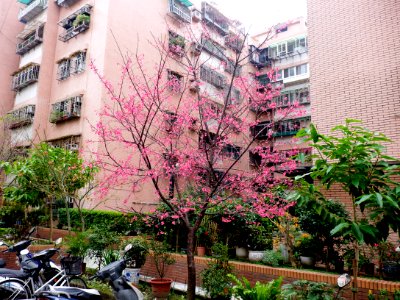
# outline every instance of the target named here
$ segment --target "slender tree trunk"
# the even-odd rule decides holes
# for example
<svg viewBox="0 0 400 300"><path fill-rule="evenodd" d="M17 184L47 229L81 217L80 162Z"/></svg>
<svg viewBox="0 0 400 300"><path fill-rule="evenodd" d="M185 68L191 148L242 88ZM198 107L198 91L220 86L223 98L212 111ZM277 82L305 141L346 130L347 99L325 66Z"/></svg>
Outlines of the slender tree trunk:
<svg viewBox="0 0 400 300"><path fill-rule="evenodd" d="M187 247L187 268L188 273L187 290L187 299L190 300L195 300L196 275L196 270L194 258L195 244L195 239L193 227L188 230Z"/></svg>
<svg viewBox="0 0 400 300"><path fill-rule="evenodd" d="M355 257L353 261L353 283L352 287L353 293L353 300L357 300L358 298L358 271L359 253L359 243L356 241L354 244L355 253Z"/></svg>
<svg viewBox="0 0 400 300"><path fill-rule="evenodd" d="M81 232L84 232L85 230L85 222L83 214L81 209L78 205L77 208L80 219L81 225Z"/></svg>
<svg viewBox="0 0 400 300"><path fill-rule="evenodd" d="M50 231L49 235L50 235L49 237L50 241L53 241L53 209L52 205L53 203L50 199L49 204L49 210L50 220L49 224L50 226Z"/></svg>
<svg viewBox="0 0 400 300"><path fill-rule="evenodd" d="M69 204L67 200L66 199L65 203L67 218L67 224L68 230L68 234L71 235L71 221L69 208Z"/></svg>

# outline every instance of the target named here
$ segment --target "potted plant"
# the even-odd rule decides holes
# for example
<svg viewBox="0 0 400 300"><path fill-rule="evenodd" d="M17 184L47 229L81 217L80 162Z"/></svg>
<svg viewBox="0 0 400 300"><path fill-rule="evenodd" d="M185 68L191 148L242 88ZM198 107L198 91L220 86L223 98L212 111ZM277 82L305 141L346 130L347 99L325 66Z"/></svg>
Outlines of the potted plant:
<svg viewBox="0 0 400 300"><path fill-rule="evenodd" d="M304 266L314 267L315 263L315 255L318 251L317 245L317 241L309 234L307 233L303 233L296 239L295 244L295 253L299 256L301 264Z"/></svg>
<svg viewBox="0 0 400 300"><path fill-rule="evenodd" d="M64 244L67 248L67 253L69 253L72 258L80 258L82 261L82 272L85 272L86 266L86 265L83 261L84 259L87 255L90 248L90 246L88 238L88 232L84 231L85 232L77 232L74 234L66 237Z"/></svg>
<svg viewBox="0 0 400 300"><path fill-rule="evenodd" d="M132 246L126 251L124 256L127 262L127 266L124 272L125 276L129 279L130 282L137 284L139 283L140 269L144 264L147 256L149 252L149 244L147 240L142 237L136 237L126 241L121 245L123 250L128 244Z"/></svg>
<svg viewBox="0 0 400 300"><path fill-rule="evenodd" d="M268 249L272 249L272 235L269 234L266 228L262 225L250 225L250 233L248 237L249 257L249 261L261 261L264 255L264 251Z"/></svg>
<svg viewBox="0 0 400 300"><path fill-rule="evenodd" d="M81 14L77 15L77 16L73 22L73 27L76 27L80 25L86 23L87 25L90 21L90 15L82 14Z"/></svg>
<svg viewBox="0 0 400 300"><path fill-rule="evenodd" d="M168 278L164 278L168 266L174 264L175 260L168 251L167 245L164 243L152 240L150 243L150 255L154 262L156 270L160 278L154 278L150 280L150 282L152 289L153 296L157 298L166 298L170 291L172 280Z"/></svg>

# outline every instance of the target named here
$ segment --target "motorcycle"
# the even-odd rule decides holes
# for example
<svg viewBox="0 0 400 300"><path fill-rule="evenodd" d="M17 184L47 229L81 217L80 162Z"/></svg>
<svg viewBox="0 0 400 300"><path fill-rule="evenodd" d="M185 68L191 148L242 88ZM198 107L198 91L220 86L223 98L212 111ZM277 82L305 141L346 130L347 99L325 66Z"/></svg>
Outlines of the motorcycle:
<svg viewBox="0 0 400 300"><path fill-rule="evenodd" d="M116 299L119 300L143 300L144 297L140 290L128 283L125 277L122 273L126 266L126 259L123 258L108 265L102 268L93 276L89 279L97 279L108 282L112 288ZM96 290L61 286L53 286L46 290L34 296L41 300L100 300L101 297ZM125 253L131 249L132 245L128 244L125 248Z"/></svg>

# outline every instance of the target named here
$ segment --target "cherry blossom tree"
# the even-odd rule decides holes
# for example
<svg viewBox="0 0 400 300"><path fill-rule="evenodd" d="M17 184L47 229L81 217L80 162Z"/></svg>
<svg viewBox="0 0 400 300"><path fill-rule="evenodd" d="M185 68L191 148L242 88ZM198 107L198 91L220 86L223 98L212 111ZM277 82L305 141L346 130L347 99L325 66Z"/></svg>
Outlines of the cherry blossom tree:
<svg viewBox="0 0 400 300"><path fill-rule="evenodd" d="M217 46L203 29L201 38L192 31L181 37L170 35L169 40L156 38L151 43L158 50L157 62L152 61L140 53L128 56L121 53L121 76L117 82L104 77L92 61L91 67L102 82L109 96L100 114L100 121L93 126L98 138L95 142L102 143L99 151L93 151L104 176L100 190L104 197L117 187L122 187L129 192L123 202L127 204L138 188L145 187L154 190L154 199L166 205L169 210L161 212L152 211L152 216L162 220L171 219L184 225L187 230L188 299L194 299L196 273L194 257L197 231L209 208L230 203L239 197L243 203L226 212L225 222L229 222L235 215L250 210L264 217L282 216L290 204L275 194L274 189L286 175L296 168L296 161L290 158L299 152L295 149L283 155L272 147L282 120L302 115L302 110L298 102L286 107L279 106L274 100L281 92L276 70L271 67L267 73L266 82L260 83L256 78L258 70L247 65L249 57L245 41L247 36L240 33L230 39L237 46L230 56L219 51ZM214 48L214 55L224 56L220 65L211 65L211 59L205 51L205 41L209 43L207 52ZM228 69L232 76L222 76L220 70ZM188 186L195 192L186 193ZM281 176L275 176L279 169Z"/></svg>

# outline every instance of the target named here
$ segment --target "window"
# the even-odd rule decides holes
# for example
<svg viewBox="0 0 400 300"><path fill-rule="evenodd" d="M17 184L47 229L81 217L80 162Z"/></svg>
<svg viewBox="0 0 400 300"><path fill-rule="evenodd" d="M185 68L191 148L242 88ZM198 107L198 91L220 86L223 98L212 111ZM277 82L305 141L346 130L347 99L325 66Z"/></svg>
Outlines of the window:
<svg viewBox="0 0 400 300"><path fill-rule="evenodd" d="M9 128L12 129L17 128L31 124L33 120L35 113L35 105L28 105L21 108L11 112L7 114L7 119L9 122Z"/></svg>
<svg viewBox="0 0 400 300"><path fill-rule="evenodd" d="M71 150L78 150L79 148L80 140L80 136L69 136L67 137L66 137L50 141L48 142L54 147L63 148Z"/></svg>
<svg viewBox="0 0 400 300"><path fill-rule="evenodd" d="M85 69L86 56L86 52L84 51L83 51L75 54L71 59L71 73L73 74L77 74L82 73Z"/></svg>
<svg viewBox="0 0 400 300"><path fill-rule="evenodd" d="M58 74L57 79L60 80L64 80L70 76L70 61L69 59L65 59L65 60L60 61L58 65Z"/></svg>
<svg viewBox="0 0 400 300"><path fill-rule="evenodd" d="M168 70L168 82L167 84L170 90L174 92L178 92L181 91L182 82L183 76L178 73L174 72L175 71Z"/></svg>
<svg viewBox="0 0 400 300"><path fill-rule="evenodd" d="M66 79L72 74L77 74L81 73L85 70L86 60L86 51L81 51L74 53L70 58L66 58L59 61L58 66L58 70L57 79L61 81Z"/></svg>
<svg viewBox="0 0 400 300"><path fill-rule="evenodd" d="M201 131L199 135L199 149L208 150L215 147L215 143L217 142L217 135L214 133L205 131Z"/></svg>
<svg viewBox="0 0 400 300"><path fill-rule="evenodd" d="M174 124L176 123L177 119L177 114L170 111L165 111L165 117L164 115L165 121L165 128L167 132L172 132Z"/></svg>
<svg viewBox="0 0 400 300"><path fill-rule="evenodd" d="M50 120L48 120L52 123L58 123L58 122L78 117L80 116L81 108L82 95L81 95L73 97L69 98L68 98L62 101L52 104L52 109L50 115Z"/></svg>
<svg viewBox="0 0 400 300"><path fill-rule="evenodd" d="M175 54L181 56L184 54L185 46L185 41L184 37L174 32L170 31L169 32L169 50Z"/></svg>
<svg viewBox="0 0 400 300"><path fill-rule="evenodd" d="M296 42L294 41L296 40L291 40L293 41L288 41L287 44L287 53L289 54L294 52Z"/></svg>
<svg viewBox="0 0 400 300"><path fill-rule="evenodd" d="M221 152L222 156L226 158L239 159L241 150L241 148L237 146L231 144L227 144L222 147Z"/></svg>
<svg viewBox="0 0 400 300"><path fill-rule="evenodd" d="M29 64L13 74L12 89L15 91L19 91L29 85L37 81L38 79L40 66L36 64Z"/></svg>
<svg viewBox="0 0 400 300"><path fill-rule="evenodd" d="M283 78L286 78L300 75L305 74L307 74L308 70L308 64L304 64L294 67L287 68L283 70Z"/></svg>
<svg viewBox="0 0 400 300"><path fill-rule="evenodd" d="M307 66L309 65L305 64L303 64L301 65L296 67L296 75L306 74L307 72Z"/></svg>
<svg viewBox="0 0 400 300"><path fill-rule="evenodd" d="M282 107L290 105L295 105L293 104L297 101L301 104L308 103L309 101L309 95L308 88L303 88L305 89L299 89L288 91L282 92L282 94L274 99L275 103L276 103L277 107Z"/></svg>
<svg viewBox="0 0 400 300"><path fill-rule="evenodd" d="M278 46L277 55L280 56L285 56L286 54L286 43L282 43L284 44L279 44Z"/></svg>

